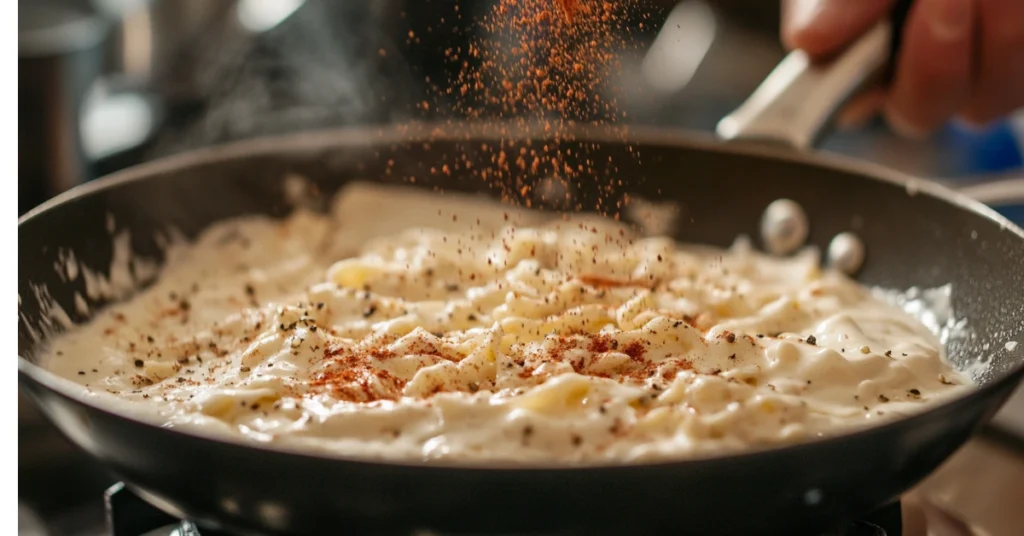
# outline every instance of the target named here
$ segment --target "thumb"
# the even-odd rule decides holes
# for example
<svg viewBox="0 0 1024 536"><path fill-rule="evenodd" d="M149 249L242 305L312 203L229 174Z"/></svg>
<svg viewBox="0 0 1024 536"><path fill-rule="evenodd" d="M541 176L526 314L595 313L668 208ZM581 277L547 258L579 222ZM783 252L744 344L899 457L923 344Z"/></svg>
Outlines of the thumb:
<svg viewBox="0 0 1024 536"><path fill-rule="evenodd" d="M887 15L896 0L784 0L782 4L782 39L787 48L803 50L814 59L822 59L835 53L868 30L872 25Z"/></svg>

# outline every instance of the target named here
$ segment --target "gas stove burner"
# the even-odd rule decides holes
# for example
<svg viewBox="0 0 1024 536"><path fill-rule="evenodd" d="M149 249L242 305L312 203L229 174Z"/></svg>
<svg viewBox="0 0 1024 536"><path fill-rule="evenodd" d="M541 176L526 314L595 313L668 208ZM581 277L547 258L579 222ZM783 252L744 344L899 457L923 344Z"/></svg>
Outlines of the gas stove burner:
<svg viewBox="0 0 1024 536"><path fill-rule="evenodd" d="M121 482L108 489L105 495L106 517L110 536L231 536L225 532L204 528L190 521L177 519L151 505L125 487ZM903 536L901 502L896 501L866 516L861 519L816 536ZM432 532L420 531L409 534L411 536L443 536Z"/></svg>

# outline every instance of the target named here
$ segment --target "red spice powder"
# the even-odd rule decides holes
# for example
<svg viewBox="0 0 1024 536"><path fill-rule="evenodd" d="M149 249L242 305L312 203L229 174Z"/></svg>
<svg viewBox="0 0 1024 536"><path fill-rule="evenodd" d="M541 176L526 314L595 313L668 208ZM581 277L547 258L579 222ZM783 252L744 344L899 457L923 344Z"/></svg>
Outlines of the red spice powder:
<svg viewBox="0 0 1024 536"><path fill-rule="evenodd" d="M590 352L601 353L607 352L617 346L617 341L607 335L602 335L600 334L591 339L588 349Z"/></svg>
<svg viewBox="0 0 1024 536"><path fill-rule="evenodd" d="M466 47L450 47L443 52L457 74L447 81L427 81L439 92L438 105L419 104L421 111L450 107L456 116L448 122L455 128L460 121L498 120L509 126L496 143L461 143L456 153L443 156L448 174L480 180L499 192L506 203L531 206L538 201L571 210L595 210L608 215L617 214L622 204L618 190L623 184L616 163L607 155L597 156L598 145L576 143L576 134L581 126L611 127L625 138L626 130L619 124L627 115L618 107L622 89L618 83L621 52L639 48L629 24L643 0L496 0L491 9L473 21L474 36ZM597 200L584 207L574 191L592 191L597 186ZM544 131L541 138L525 139L521 132L538 127ZM441 175L444 165L428 166L432 175ZM540 180L546 180L544 189L537 187ZM457 19L463 17L455 6Z"/></svg>
<svg viewBox="0 0 1024 536"><path fill-rule="evenodd" d="M633 361L642 361L646 352L646 347L641 341L633 341L625 346L622 350L622 352L629 356Z"/></svg>
<svg viewBox="0 0 1024 536"><path fill-rule="evenodd" d="M382 400L397 400L407 382L382 369L373 366L370 362L368 356L334 350L325 353L325 358L329 363L328 368L314 377L308 384L312 392L327 391L340 400L355 402L372 402Z"/></svg>
<svg viewBox="0 0 1024 536"><path fill-rule="evenodd" d="M556 0L556 4L561 8L563 14L570 17L576 12L579 6L579 0Z"/></svg>

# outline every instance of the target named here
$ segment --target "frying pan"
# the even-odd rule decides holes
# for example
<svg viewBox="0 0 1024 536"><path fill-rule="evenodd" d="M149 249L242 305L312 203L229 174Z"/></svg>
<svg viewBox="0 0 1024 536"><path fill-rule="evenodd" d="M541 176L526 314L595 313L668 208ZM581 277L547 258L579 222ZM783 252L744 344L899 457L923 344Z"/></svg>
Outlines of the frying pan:
<svg viewBox="0 0 1024 536"><path fill-rule="evenodd" d="M1024 232L985 206L942 187L878 167L806 151L841 100L887 60L891 25L881 24L829 66L810 66L799 52L789 56L742 108L722 122L720 132L730 143L641 128L630 129L629 138L602 129L578 130L573 141L547 139L541 130L521 129L519 135L613 159L628 182L616 194L677 201L683 215L674 231L679 240L726 246L739 234L756 235L760 214L769 203L784 196L804 205L812 225L808 243L824 248L838 232L853 230L865 241L869 258L858 276L864 284L892 288L952 286L951 303L958 316L967 319L972 336L951 340L947 353L959 368L987 359L977 389L919 414L876 427L795 445L696 460L620 465L504 468L423 462L389 463L306 454L169 429L101 408L34 362L42 344L31 335L45 314L32 286L41 284L66 311L74 311L73 296L84 287L80 279L65 281L53 267L70 250L83 264L99 271L110 265L112 251L108 226L130 230L135 253L159 259L161 249L154 236L172 226L190 237L214 222L246 214L287 215L283 176L296 173L308 178L326 197L356 179L395 183L405 176L429 177L427 171L450 155L508 135L505 125L470 125L446 136L426 125L379 129L348 129L242 142L193 152L142 165L73 190L32 211L19 221L19 376L22 389L67 436L153 505L208 526L250 534L400 534L423 528L456 533L571 532L586 534L694 533L699 534L802 534L850 520L893 500L933 470L995 413L1024 375L1024 344L1006 345L1024 339ZM479 182L456 175L418 186L491 195ZM594 202L596 191L580 190L584 203Z"/></svg>

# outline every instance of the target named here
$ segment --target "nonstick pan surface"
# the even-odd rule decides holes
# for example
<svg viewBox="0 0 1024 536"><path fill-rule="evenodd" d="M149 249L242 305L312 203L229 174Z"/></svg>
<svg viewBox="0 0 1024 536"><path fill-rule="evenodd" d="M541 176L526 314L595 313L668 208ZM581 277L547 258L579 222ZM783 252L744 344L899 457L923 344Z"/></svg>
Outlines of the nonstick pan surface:
<svg viewBox="0 0 1024 536"><path fill-rule="evenodd" d="M210 438L152 425L98 408L60 380L31 363L40 346L28 331L42 316L31 285L42 285L68 311L74 311L73 294L82 291L82 281L64 281L53 268L65 251L72 251L83 264L102 271L111 261L110 225L132 231L132 246L139 255L160 256L153 235L172 226L191 237L213 222L245 214L287 215L283 178L293 173L306 177L327 197L352 180L399 182L410 175L420 176L452 154L497 138L493 131L465 129L447 139L424 129L342 130L247 142L185 154L135 168L66 194L25 216L19 224L20 368L23 389L64 433L147 499L173 513L248 533L355 534L406 533L415 528L472 533L569 530L585 534L638 534L660 532L706 534L798 534L852 518L889 502L933 470L997 410L1024 374L1024 344L1006 345L1024 338L1024 232L986 208L939 187L870 166L780 149L750 148L635 128L627 141L615 133L582 132L564 147L590 151L594 159L613 159L626 182L619 193L677 202L682 214L674 231L679 240L725 246L739 234L757 235L760 214L769 203L784 196L803 204L811 223L810 243L823 248L838 232L854 230L867 244L868 259L858 279L865 284L893 288L952 286L952 306L958 317L967 319L972 336L950 342L950 359L962 369L982 358L991 361L976 390L916 416L860 432L777 449L698 460L626 466L503 469L418 463L398 464L323 457ZM482 183L456 175L416 187L482 192ZM584 183L583 198L594 197Z"/></svg>

